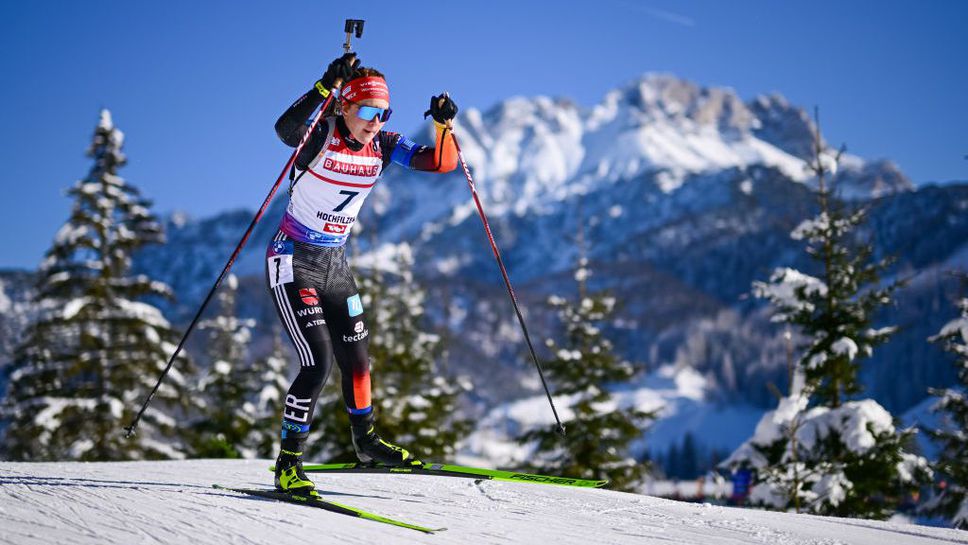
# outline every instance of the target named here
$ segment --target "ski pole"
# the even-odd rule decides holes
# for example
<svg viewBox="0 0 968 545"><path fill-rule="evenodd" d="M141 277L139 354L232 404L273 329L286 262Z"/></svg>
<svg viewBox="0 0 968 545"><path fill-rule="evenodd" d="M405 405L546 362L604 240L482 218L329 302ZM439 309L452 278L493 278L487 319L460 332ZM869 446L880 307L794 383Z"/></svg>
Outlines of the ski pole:
<svg viewBox="0 0 968 545"><path fill-rule="evenodd" d="M205 309L242 250L255 227L261 219L285 176L293 165L297 157L320 120L336 93L332 92L319 110L313 121L289 159L266 197L261 207L256 214L209 292L194 317L153 388L129 426L124 428L126 438L133 436L140 420L183 347L189 335L196 325ZM351 37L354 32L359 39L362 35L364 21L347 19L345 25L346 41L343 47L346 53L350 53L351 43ZM337 80L335 87L339 87L341 81Z"/></svg>
<svg viewBox="0 0 968 545"><path fill-rule="evenodd" d="M451 127L453 140L458 153L458 156L467 180L481 220L492 250L502 274L508 292L521 327L533 361L535 365L545 392L557 423L559 435L565 436L565 428L559 417L528 331L520 309L505 266L486 217L471 174L456 137Z"/></svg>

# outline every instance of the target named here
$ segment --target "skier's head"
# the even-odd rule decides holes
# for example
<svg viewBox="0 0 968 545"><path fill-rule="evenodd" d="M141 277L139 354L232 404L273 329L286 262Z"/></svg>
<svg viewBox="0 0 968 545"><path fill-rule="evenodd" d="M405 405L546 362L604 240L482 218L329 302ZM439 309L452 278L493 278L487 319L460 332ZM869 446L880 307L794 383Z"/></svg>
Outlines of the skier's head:
<svg viewBox="0 0 968 545"><path fill-rule="evenodd" d="M384 124L389 118L391 111L389 107L389 91L383 74L372 68L357 68L351 78L342 85L340 96L340 112L352 136L358 141L364 144L369 144L382 128Z"/></svg>

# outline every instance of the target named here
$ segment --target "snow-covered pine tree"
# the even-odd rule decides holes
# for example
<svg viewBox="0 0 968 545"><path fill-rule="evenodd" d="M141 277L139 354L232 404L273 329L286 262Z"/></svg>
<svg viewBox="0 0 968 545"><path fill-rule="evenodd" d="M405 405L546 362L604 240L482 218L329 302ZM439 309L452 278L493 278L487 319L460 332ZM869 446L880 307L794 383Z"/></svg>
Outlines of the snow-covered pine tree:
<svg viewBox="0 0 968 545"><path fill-rule="evenodd" d="M893 294L902 284L897 280L885 286L879 286L879 275L891 264L889 259L872 262L873 248L870 243L855 243L855 231L865 220L867 211L860 209L848 213L827 184L826 177L835 171L839 155L833 156L822 147L818 135L814 159L809 166L818 179L819 215L803 222L792 231L791 238L806 241L806 252L818 264L820 276L815 277L790 268L778 268L767 282L754 282L753 291L757 297L769 299L778 310L772 321L799 326L801 334L809 342L800 360L810 392L820 403L835 408L862 389L858 379L861 358L870 357L875 346L887 341L895 331L895 326L872 330L871 325L877 310L891 303Z"/></svg>
<svg viewBox="0 0 968 545"><path fill-rule="evenodd" d="M260 378L259 383L261 385L254 400L256 421L246 443L254 448L256 456L263 458L273 457L278 453L280 444L280 424L281 418L280 409L291 382L288 376L290 359L285 352L281 337L282 332L279 326L274 326L272 351L264 358L255 360L253 364L256 372Z"/></svg>
<svg viewBox="0 0 968 545"><path fill-rule="evenodd" d="M179 360L158 392L151 410L145 413L135 438L124 440L120 429L131 420L173 351L174 333L158 308L138 300L146 296L170 296L170 288L143 275L130 276L130 255L147 244L164 242L160 225L148 210L150 203L116 173L127 161L122 151L123 133L114 127L109 111L103 110L87 155L95 161L87 177L67 191L74 201L71 217L58 232L41 268L36 300L39 316L28 328L16 352L7 395L3 405L3 417L7 423L5 446L7 458L23 460L65 459L108 460L180 457L183 449L178 422L187 401L183 393L189 363L185 357Z"/></svg>
<svg viewBox="0 0 968 545"><path fill-rule="evenodd" d="M802 508L819 514L884 518L891 516L905 493L914 491L930 474L924 459L904 451L914 431L896 431L891 414L873 400L846 401L861 391L858 376L860 358L870 357L875 346L886 341L896 328L871 329L872 318L879 308L890 303L899 283L879 287L879 273L889 265L888 261L871 262L872 245L854 243L855 229L864 222L864 211L846 212L825 180L835 170L841 153L831 154L819 137L819 121L814 127L814 156L809 166L817 180L820 215L802 223L790 234L794 239L807 241L806 251L818 264L819 278L788 268L777 269L768 282L753 282L754 295L768 299L777 310L772 320L798 326L807 343L795 367L790 393L781 399L777 410L764 414L753 437L740 447L721 465L735 469L744 466L756 470L750 503L780 509ZM813 401L819 406L807 409Z"/></svg>
<svg viewBox="0 0 968 545"><path fill-rule="evenodd" d="M743 444L721 465L735 470L744 467L754 470L754 482L749 499L751 505L783 510L807 511L819 514L883 519L892 515L905 494L913 491L931 477L926 461L904 450L912 432L896 430L891 414L873 400L850 401L837 408L819 406L807 409L808 398L800 392L781 399L777 409L766 413L757 426L754 436Z"/></svg>
<svg viewBox="0 0 968 545"><path fill-rule="evenodd" d="M358 462L350 435L350 422L342 394L341 383L341 375L338 365L334 365L317 401L316 412L313 422L310 438L305 447L304 451L306 458L334 462ZM365 285L361 277L357 276L358 287ZM368 299L361 296L365 306L369 303ZM367 315L367 324L371 323Z"/></svg>
<svg viewBox="0 0 968 545"><path fill-rule="evenodd" d="M633 366L615 354L612 344L603 334L602 327L614 313L616 299L603 293L587 293L587 281L590 271L586 257L580 257L575 276L578 286L578 302L572 302L558 296L549 297L549 304L556 309L564 328L565 342L560 345L550 338L545 343L555 356L543 364L559 398L568 400L568 411L561 414L567 435L561 438L555 424L526 431L517 440L524 445L534 445L535 451L524 469L545 473L568 475L589 479L610 479L612 489L634 490L650 469L648 462L639 462L629 455L630 442L640 438L656 413L642 411L633 407L619 408L607 388L627 381L635 375Z"/></svg>
<svg viewBox="0 0 968 545"><path fill-rule="evenodd" d="M379 433L384 437L407 448L419 458L437 461L453 461L457 443L470 431L470 423L461 417L457 407L458 395L471 387L466 380L449 376L439 362L444 354L440 336L426 331L423 326L425 293L415 281L412 273L413 259L409 246L401 245L396 252L396 275L384 275L377 266L367 270L357 278L370 332L369 352L371 356L373 399ZM321 436L311 448L335 461L355 461L356 457L349 437L349 421L337 387L338 381L331 378L317 405L321 411L316 420Z"/></svg>
<svg viewBox="0 0 968 545"><path fill-rule="evenodd" d="M930 513L946 517L954 527L968 530L968 432L968 347L968 297L959 301L960 316L946 324L930 341L942 343L946 351L954 355L961 388L932 389L931 393L940 398L932 410L942 414L942 427L929 433L941 447L935 467L946 487L927 505Z"/></svg>
<svg viewBox="0 0 968 545"><path fill-rule="evenodd" d="M223 458L254 457L258 437L250 437L260 416L253 400L261 389L261 372L247 362L251 331L255 324L253 319L241 319L236 316L236 302L238 281L234 274L228 274L218 294L219 308L218 316L199 322L199 329L208 332L207 346L208 368L198 384L198 397L203 406L199 417L192 426L197 434L193 455L206 458Z"/></svg>
<svg viewBox="0 0 968 545"><path fill-rule="evenodd" d="M413 275L413 257L409 245L402 245L397 248L396 262L397 276L391 280L381 278L378 272L363 282L365 299L373 327L370 349L374 370L374 401L381 433L409 449L419 457L438 461L452 461L459 441L470 432L470 422L462 417L457 405L460 394L472 388L467 380L449 375L442 364L445 354L440 336L425 330L424 304L427 294L416 282Z"/></svg>
<svg viewBox="0 0 968 545"><path fill-rule="evenodd" d="M350 423L343 399L340 386L340 372L338 368L334 368L317 401L316 412L310 439L307 443L304 451L307 458L323 460L330 462L358 462L350 437Z"/></svg>

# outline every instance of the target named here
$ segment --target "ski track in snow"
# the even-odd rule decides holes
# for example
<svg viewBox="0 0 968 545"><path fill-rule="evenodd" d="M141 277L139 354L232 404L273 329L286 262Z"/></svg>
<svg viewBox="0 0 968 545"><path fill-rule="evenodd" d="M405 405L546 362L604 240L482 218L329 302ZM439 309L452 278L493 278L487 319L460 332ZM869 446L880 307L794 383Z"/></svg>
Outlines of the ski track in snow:
<svg viewBox="0 0 968 545"><path fill-rule="evenodd" d="M503 544L507 543L693 545L769 544L774 545L813 545L968 544L968 532L855 519L839 519L693 504L617 492L427 476L383 475L317 475L316 483L325 498L412 523L449 529L432 535L301 506L285 504L212 489L212 483L241 487L270 487L269 460L196 460L188 461L101 463L0 463L0 544L161 544L178 543L208 545L282 543L447 543Z"/></svg>

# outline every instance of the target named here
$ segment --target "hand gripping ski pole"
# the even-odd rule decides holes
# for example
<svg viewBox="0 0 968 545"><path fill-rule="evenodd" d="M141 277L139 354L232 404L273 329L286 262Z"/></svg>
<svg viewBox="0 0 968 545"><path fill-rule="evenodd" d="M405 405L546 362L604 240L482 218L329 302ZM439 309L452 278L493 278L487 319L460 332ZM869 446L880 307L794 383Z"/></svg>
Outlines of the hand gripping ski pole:
<svg viewBox="0 0 968 545"><path fill-rule="evenodd" d="M299 153L314 130L336 93L331 93L318 112L309 128L287 162L268 194L259 210L253 218L248 228L244 234L185 332L154 387L147 397L137 414L129 425L124 428L126 438L133 436L140 420L183 347L189 335L196 325L205 309L242 250L255 227L264 214L273 197L286 175L292 167ZM348 19L345 24L346 40L343 46L345 52L349 54L351 47L351 40L353 33L359 39L362 35L364 21ZM342 82L337 81L337 86Z"/></svg>
<svg viewBox="0 0 968 545"><path fill-rule="evenodd" d="M452 131L452 137L457 150L459 159L467 180L480 217L494 255L501 272L532 358L555 418L560 436L565 436L566 430L559 417L534 348L514 292L505 266L486 217L469 169L455 135Z"/></svg>

